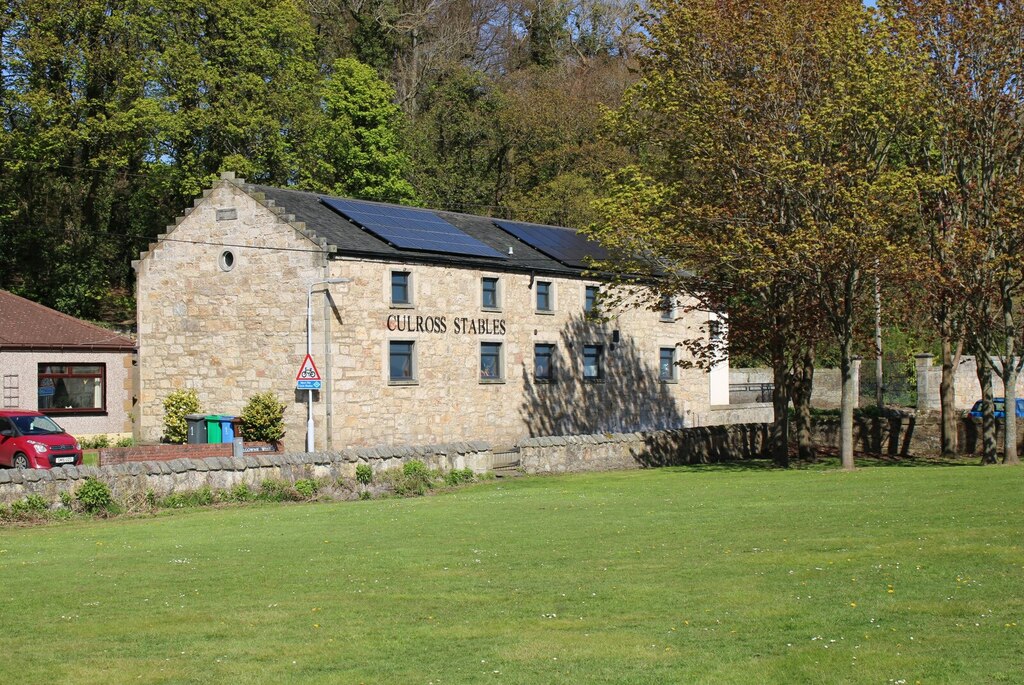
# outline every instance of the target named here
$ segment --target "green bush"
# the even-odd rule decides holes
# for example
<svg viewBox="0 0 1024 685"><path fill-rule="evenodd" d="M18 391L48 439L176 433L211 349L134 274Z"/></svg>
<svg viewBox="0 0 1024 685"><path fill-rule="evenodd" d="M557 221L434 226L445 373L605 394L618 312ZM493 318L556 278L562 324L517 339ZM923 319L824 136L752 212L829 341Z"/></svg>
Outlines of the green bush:
<svg viewBox="0 0 1024 685"><path fill-rule="evenodd" d="M301 497L295 489L285 481L272 479L266 479L261 484L259 498L264 500L273 501L298 501Z"/></svg>
<svg viewBox="0 0 1024 685"><path fill-rule="evenodd" d="M76 499L82 507L87 513L98 513L104 511L110 511L113 504L113 499L109 486L105 483L93 477L89 477L81 484L76 492Z"/></svg>
<svg viewBox="0 0 1024 685"><path fill-rule="evenodd" d="M395 494L403 497L424 495L433 485L436 474L427 467L425 463L419 460L411 460L404 464L401 472L389 471L384 474L385 479L392 484Z"/></svg>
<svg viewBox="0 0 1024 685"><path fill-rule="evenodd" d="M188 390L178 390L171 393L164 401L164 438L168 443L183 444L187 441L187 426L186 415L200 412L200 405L197 393L193 388Z"/></svg>
<svg viewBox="0 0 1024 685"><path fill-rule="evenodd" d="M110 438L105 434L101 434L90 437L81 439L78 441L83 449L101 449L110 447Z"/></svg>
<svg viewBox="0 0 1024 685"><path fill-rule="evenodd" d="M472 469L466 468L464 469L454 469L446 473L444 476L445 483L450 486L456 486L465 483L472 482L475 478Z"/></svg>
<svg viewBox="0 0 1024 685"><path fill-rule="evenodd" d="M145 495L145 501L149 507L154 508L157 506L158 502L155 491L151 488L147 488Z"/></svg>
<svg viewBox="0 0 1024 685"><path fill-rule="evenodd" d="M315 498L319 490L319 483L314 479L300 479L294 484L294 488L302 497L304 499L310 500Z"/></svg>
<svg viewBox="0 0 1024 685"><path fill-rule="evenodd" d="M403 472L405 476L425 478L429 476L430 471L424 462L417 459L406 462L403 466Z"/></svg>
<svg viewBox="0 0 1024 685"><path fill-rule="evenodd" d="M241 430L242 436L249 441L259 441L272 443L280 440L284 434L284 415L285 405L281 403L273 392L268 391L252 396L248 401L241 414L242 423Z"/></svg>
<svg viewBox="0 0 1024 685"><path fill-rule="evenodd" d="M369 485L373 479L373 472L371 467L367 464L358 464L355 470L355 474L357 482L362 485Z"/></svg>
<svg viewBox="0 0 1024 685"><path fill-rule="evenodd" d="M209 486L204 486L197 490L188 492L174 493L166 497L161 503L163 507L171 508L199 507L212 505L216 500L215 495Z"/></svg>
<svg viewBox="0 0 1024 685"><path fill-rule="evenodd" d="M131 437L120 438L115 444L115 447L121 448L132 447L134 446L134 439Z"/></svg>
<svg viewBox="0 0 1024 685"><path fill-rule="evenodd" d="M372 500L372 494L369 490L364 490L359 493L359 500Z"/></svg>
<svg viewBox="0 0 1024 685"><path fill-rule="evenodd" d="M69 491L62 491L59 496L60 501L63 506L68 509L72 509L74 498Z"/></svg>
<svg viewBox="0 0 1024 685"><path fill-rule="evenodd" d="M229 494L230 501L241 502L245 502L250 501L255 498L255 494L246 483L239 483L232 488Z"/></svg>

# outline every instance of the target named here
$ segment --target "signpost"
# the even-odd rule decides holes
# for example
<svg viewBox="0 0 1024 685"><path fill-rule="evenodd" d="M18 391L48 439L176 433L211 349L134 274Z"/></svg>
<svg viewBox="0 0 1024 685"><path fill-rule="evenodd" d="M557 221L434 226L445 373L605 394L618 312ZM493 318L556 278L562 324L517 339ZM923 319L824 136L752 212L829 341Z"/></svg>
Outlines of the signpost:
<svg viewBox="0 0 1024 685"><path fill-rule="evenodd" d="M307 354L296 376L296 388L299 390L320 390L322 385L322 380L313 360L310 354Z"/></svg>

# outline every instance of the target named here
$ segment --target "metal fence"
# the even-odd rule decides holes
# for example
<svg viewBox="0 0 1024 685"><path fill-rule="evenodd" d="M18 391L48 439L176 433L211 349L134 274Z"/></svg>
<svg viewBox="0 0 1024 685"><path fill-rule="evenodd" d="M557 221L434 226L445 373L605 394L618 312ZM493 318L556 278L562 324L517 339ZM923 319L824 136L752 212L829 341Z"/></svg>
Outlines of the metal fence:
<svg viewBox="0 0 1024 685"><path fill-rule="evenodd" d="M731 383L729 386L729 404L760 403L771 402L774 385L773 383Z"/></svg>

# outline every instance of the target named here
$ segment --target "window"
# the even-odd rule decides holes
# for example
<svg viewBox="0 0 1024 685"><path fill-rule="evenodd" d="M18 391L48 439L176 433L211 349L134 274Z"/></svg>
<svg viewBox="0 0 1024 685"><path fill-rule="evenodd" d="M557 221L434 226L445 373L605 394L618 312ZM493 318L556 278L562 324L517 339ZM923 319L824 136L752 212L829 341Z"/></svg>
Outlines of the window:
<svg viewBox="0 0 1024 685"><path fill-rule="evenodd" d="M415 381L415 343L411 341L390 341L389 346L389 381L398 383Z"/></svg>
<svg viewBox="0 0 1024 685"><path fill-rule="evenodd" d="M659 303L660 319L663 321L674 322L676 318L674 299L670 296L662 296Z"/></svg>
<svg viewBox="0 0 1024 685"><path fill-rule="evenodd" d="M660 348L659 371L659 380L666 382L676 381L675 348L669 347L667 348Z"/></svg>
<svg viewBox="0 0 1024 685"><path fill-rule="evenodd" d="M47 413L63 413L67 414L105 412L105 364L38 364L38 409Z"/></svg>
<svg viewBox="0 0 1024 685"><path fill-rule="evenodd" d="M554 380L554 367L553 369L555 345L551 344L536 344L534 356L535 360L535 367L534 376L536 381L546 382L550 382Z"/></svg>
<svg viewBox="0 0 1024 685"><path fill-rule="evenodd" d="M482 342L480 350L480 377L481 381L499 381L503 379L502 368L502 343L486 342Z"/></svg>
<svg viewBox="0 0 1024 685"><path fill-rule="evenodd" d="M412 303L411 296L411 276L410 272L402 271L395 271L391 273L391 303L394 305L409 305Z"/></svg>
<svg viewBox="0 0 1024 685"><path fill-rule="evenodd" d="M583 345L583 376L585 380L598 380L603 379L602 361L603 353L603 346L599 345Z"/></svg>
<svg viewBox="0 0 1024 685"><path fill-rule="evenodd" d="M224 250L219 259L219 265L222 271L228 272L234 268L235 262L235 258L234 253L230 250Z"/></svg>
<svg viewBox="0 0 1024 685"><path fill-rule="evenodd" d="M596 314L599 289L599 286L585 286L584 311L587 314Z"/></svg>
<svg viewBox="0 0 1024 685"><path fill-rule="evenodd" d="M536 281L536 309L540 312L549 312L553 310L552 301L552 283L545 281Z"/></svg>
<svg viewBox="0 0 1024 685"><path fill-rule="evenodd" d="M500 309L499 290L499 279L495 277L484 277L482 280L482 308L487 309Z"/></svg>

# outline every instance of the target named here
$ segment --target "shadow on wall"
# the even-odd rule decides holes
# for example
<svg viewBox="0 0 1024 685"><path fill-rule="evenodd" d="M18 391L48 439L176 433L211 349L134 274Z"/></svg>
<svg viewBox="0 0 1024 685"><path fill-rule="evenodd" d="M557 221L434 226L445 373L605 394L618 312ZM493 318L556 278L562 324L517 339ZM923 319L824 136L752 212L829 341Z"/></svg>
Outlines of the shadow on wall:
<svg viewBox="0 0 1024 685"><path fill-rule="evenodd" d="M559 333L559 340L534 339L535 345L557 343L552 351L552 380L536 379L535 356L536 348L525 355L523 378L525 399L521 407L521 417L531 437L643 431L684 427L684 417L678 410L671 389L676 386L659 381L658 357L648 359L640 354L633 339L626 335L617 336L617 332L606 322L594 321L580 315L572 318ZM584 378L585 347L598 346L598 378ZM590 361L596 350L589 349Z"/></svg>

